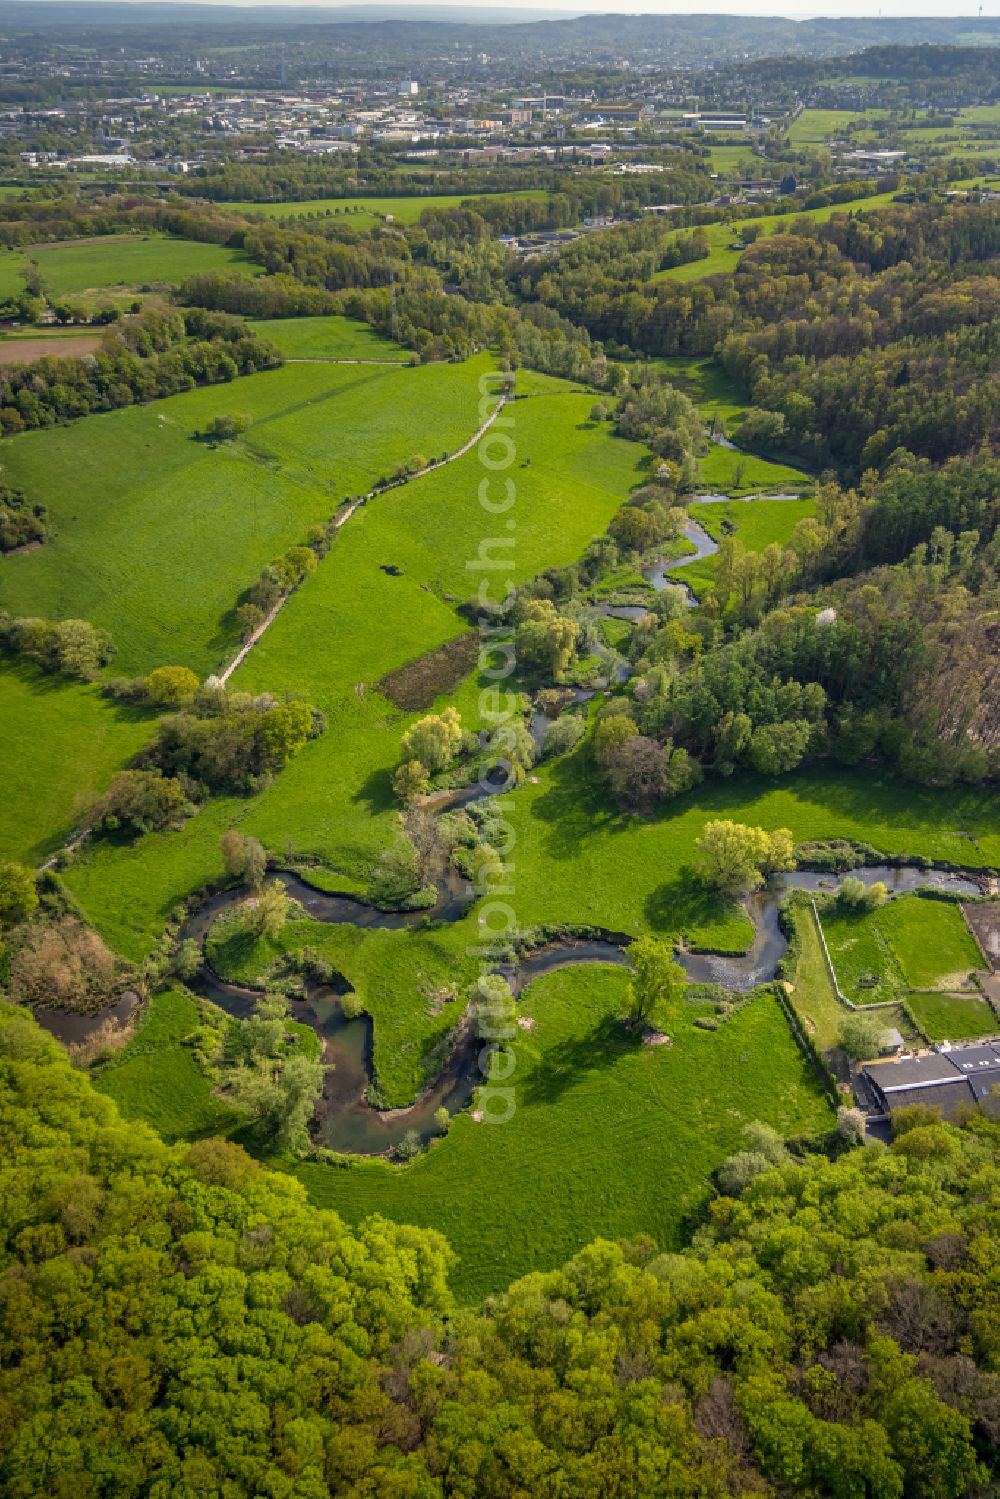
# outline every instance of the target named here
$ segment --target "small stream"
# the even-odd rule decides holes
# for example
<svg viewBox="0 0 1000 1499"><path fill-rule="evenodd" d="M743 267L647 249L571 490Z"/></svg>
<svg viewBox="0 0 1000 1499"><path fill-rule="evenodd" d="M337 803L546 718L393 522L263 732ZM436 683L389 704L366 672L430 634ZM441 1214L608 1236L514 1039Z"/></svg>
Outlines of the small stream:
<svg viewBox="0 0 1000 1499"><path fill-rule="evenodd" d="M346 1018L340 1000L350 987L344 979L337 985L310 985L304 1000L292 1002L292 1016L314 1028L324 1046L325 1084L315 1120L315 1135L322 1144L342 1153L379 1154L390 1150L412 1129L425 1141L436 1133L433 1115L443 1105L452 1114L468 1106L480 1079L477 1042L467 1027L457 1027L452 1051L425 1093L408 1108L381 1112L367 1104L366 1093L373 1076L373 1036L370 1016ZM788 945L779 925L780 904L788 890L834 890L841 880L830 873L804 870L773 878L745 903L756 934L748 953L737 956L679 950L676 956L692 983L712 983L743 993L773 978ZM349 895L321 891L294 873L279 873L288 893L313 920L365 929L399 930L431 922L455 922L467 914L475 898L467 882L449 866L438 884L438 901L431 909L408 912L382 911ZM576 964L627 964L627 938L556 941L522 955L515 963L499 967L518 998L536 977ZM883 880L893 895L927 886L961 895L979 894L981 885L969 876L919 867L874 866L851 871L867 885ZM135 1000L129 996L95 1016L38 1008L37 1021L65 1044L85 1040L106 1018L125 1023ZM236 1019L251 1015L262 991L226 981L204 963L189 987ZM678 559L657 561L643 570L655 590L681 586L690 605L698 603L688 585L670 580L669 572L718 552L718 545L698 522L690 518L681 529L696 551ZM230 890L208 897L186 921L180 935L202 946L213 921L244 897L244 892ZM464 807L505 790L506 783L478 783L428 797L425 806L439 812ZM537 708L529 720L532 737L539 750L552 719ZM601 614L637 621L649 611L638 606L605 606ZM567 688L561 708L590 699L593 691ZM727 495L702 495L697 503L729 503ZM767 498L791 500L797 495L777 494Z"/></svg>
<svg viewBox="0 0 1000 1499"><path fill-rule="evenodd" d="M426 1141L436 1133L433 1116L442 1105L452 1114L468 1106L481 1076L477 1065L478 1042L460 1026L452 1052L426 1092L411 1107L381 1112L367 1104L366 1091L372 1077L372 1023L367 1014L347 1020L339 1003L347 983L338 989L327 985L310 986L306 1000L292 1003L293 1017L312 1026L323 1041L326 1079L314 1129L320 1143L343 1153L373 1154L386 1152L413 1129ZM778 923L781 900L790 889L834 890L840 878L825 872L797 871L774 879L745 903L756 933L749 952L736 956L679 950L675 956L693 983L712 983L742 993L773 979L788 945ZM521 956L515 963L497 965L519 998L534 979L565 967L586 964L627 965L626 940L578 939L552 942ZM290 893L317 920L394 930L420 922L426 913L383 913L349 898L315 891L294 875L281 875ZM851 871L867 885L882 880L894 895L927 886L964 896L980 893L976 879L950 872L913 867L875 866ZM231 1015L241 1019L252 1012L260 991L226 982L205 965L191 987ZM213 919L243 896L239 890L210 897L188 923L183 934L202 942ZM458 919L450 899L440 906L438 920Z"/></svg>

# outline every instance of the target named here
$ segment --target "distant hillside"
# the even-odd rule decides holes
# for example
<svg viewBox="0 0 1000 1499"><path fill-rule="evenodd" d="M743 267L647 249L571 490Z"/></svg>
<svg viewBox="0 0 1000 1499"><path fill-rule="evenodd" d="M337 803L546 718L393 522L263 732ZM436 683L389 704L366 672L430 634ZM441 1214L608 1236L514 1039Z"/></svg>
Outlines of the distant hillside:
<svg viewBox="0 0 1000 1499"><path fill-rule="evenodd" d="M770 56L836 56L875 46L930 44L983 47L1000 45L1000 17L833 18L796 21L779 17L716 15L589 15L564 19L537 19L545 10L518 13L501 7L421 6L402 12L393 6L299 7L251 7L157 3L131 4L115 0L0 0L0 26L11 32L69 30L90 36L113 35L124 25L132 32L169 30L178 38L199 35L207 44L238 32L246 43L280 29L284 40L293 43L329 35L329 27L337 26L337 52L371 56L374 45L381 60L394 53L401 63L436 54L445 46L487 51L496 61L598 62L623 61L688 65Z"/></svg>

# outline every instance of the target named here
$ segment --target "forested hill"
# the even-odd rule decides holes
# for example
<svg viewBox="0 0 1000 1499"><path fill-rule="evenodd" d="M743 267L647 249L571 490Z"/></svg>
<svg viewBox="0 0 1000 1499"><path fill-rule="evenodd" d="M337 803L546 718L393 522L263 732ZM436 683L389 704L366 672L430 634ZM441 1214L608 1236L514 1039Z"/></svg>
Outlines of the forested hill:
<svg viewBox="0 0 1000 1499"><path fill-rule="evenodd" d="M480 1313L456 1310L446 1283L451 1254L438 1234L374 1220L357 1232L307 1204L298 1183L260 1168L236 1147L218 1140L168 1148L144 1127L124 1122L23 1010L0 1007L0 1197L4 1203L0 1303L0 1490L10 1499L148 1495L376 1496L393 1499L475 1496L699 1496L821 1494L851 1499L933 1499L988 1494L1000 1452L1000 1127L979 1117L956 1129L913 1110L890 1149L878 1145L765 1169L737 1196L721 1196L683 1254L659 1254L651 1244L593 1244L563 1269L526 1278Z"/></svg>
<svg viewBox="0 0 1000 1499"><path fill-rule="evenodd" d="M440 55L442 47L487 49L495 64L532 60L577 65L583 57L591 64L629 62L692 65L767 57L831 57L870 47L919 44L993 46L1000 44L1000 17L858 17L795 19L773 16L746 16L738 27L731 15L588 14L564 19L522 20L512 11L500 21L499 6L483 18L478 7L449 6L453 15L420 16L419 10L385 5L347 8L287 5L245 7L239 17L240 38L253 43L277 32L290 44L334 45L339 64L358 60L392 63ZM1 0L0 24L16 32L68 27L102 41L124 27L132 39L144 30L169 35L174 46L232 40L233 6L158 3L140 6L108 0L96 6L77 0Z"/></svg>

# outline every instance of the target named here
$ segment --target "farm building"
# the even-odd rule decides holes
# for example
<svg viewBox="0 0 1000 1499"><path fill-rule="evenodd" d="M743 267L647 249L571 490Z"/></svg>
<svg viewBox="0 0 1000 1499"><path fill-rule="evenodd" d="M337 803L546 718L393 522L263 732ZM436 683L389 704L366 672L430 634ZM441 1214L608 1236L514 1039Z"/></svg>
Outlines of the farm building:
<svg viewBox="0 0 1000 1499"><path fill-rule="evenodd" d="M858 1096L868 1109L877 1108L886 1114L910 1105L920 1103L939 1108L945 1118L951 1117L960 1105L974 1103L1000 1111L992 1090L1000 1086L1000 1042L993 1041L959 1046L944 1045L932 1052L865 1064L859 1075Z"/></svg>

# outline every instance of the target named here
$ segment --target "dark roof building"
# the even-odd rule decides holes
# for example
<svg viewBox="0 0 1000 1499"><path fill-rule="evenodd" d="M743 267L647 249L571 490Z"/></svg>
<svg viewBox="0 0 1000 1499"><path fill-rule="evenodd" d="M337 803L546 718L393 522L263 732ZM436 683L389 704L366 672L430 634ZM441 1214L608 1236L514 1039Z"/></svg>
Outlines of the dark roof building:
<svg viewBox="0 0 1000 1499"><path fill-rule="evenodd" d="M861 1070L863 1080L869 1086L858 1091L870 1105L870 1094L885 1114L918 1102L940 1109L944 1118L950 1118L961 1104L989 1105L991 1112L997 1107L992 1090L1000 1084L1000 1042L991 1041L960 1046L944 1046L936 1051L914 1056L902 1056L889 1061L868 1063Z"/></svg>

